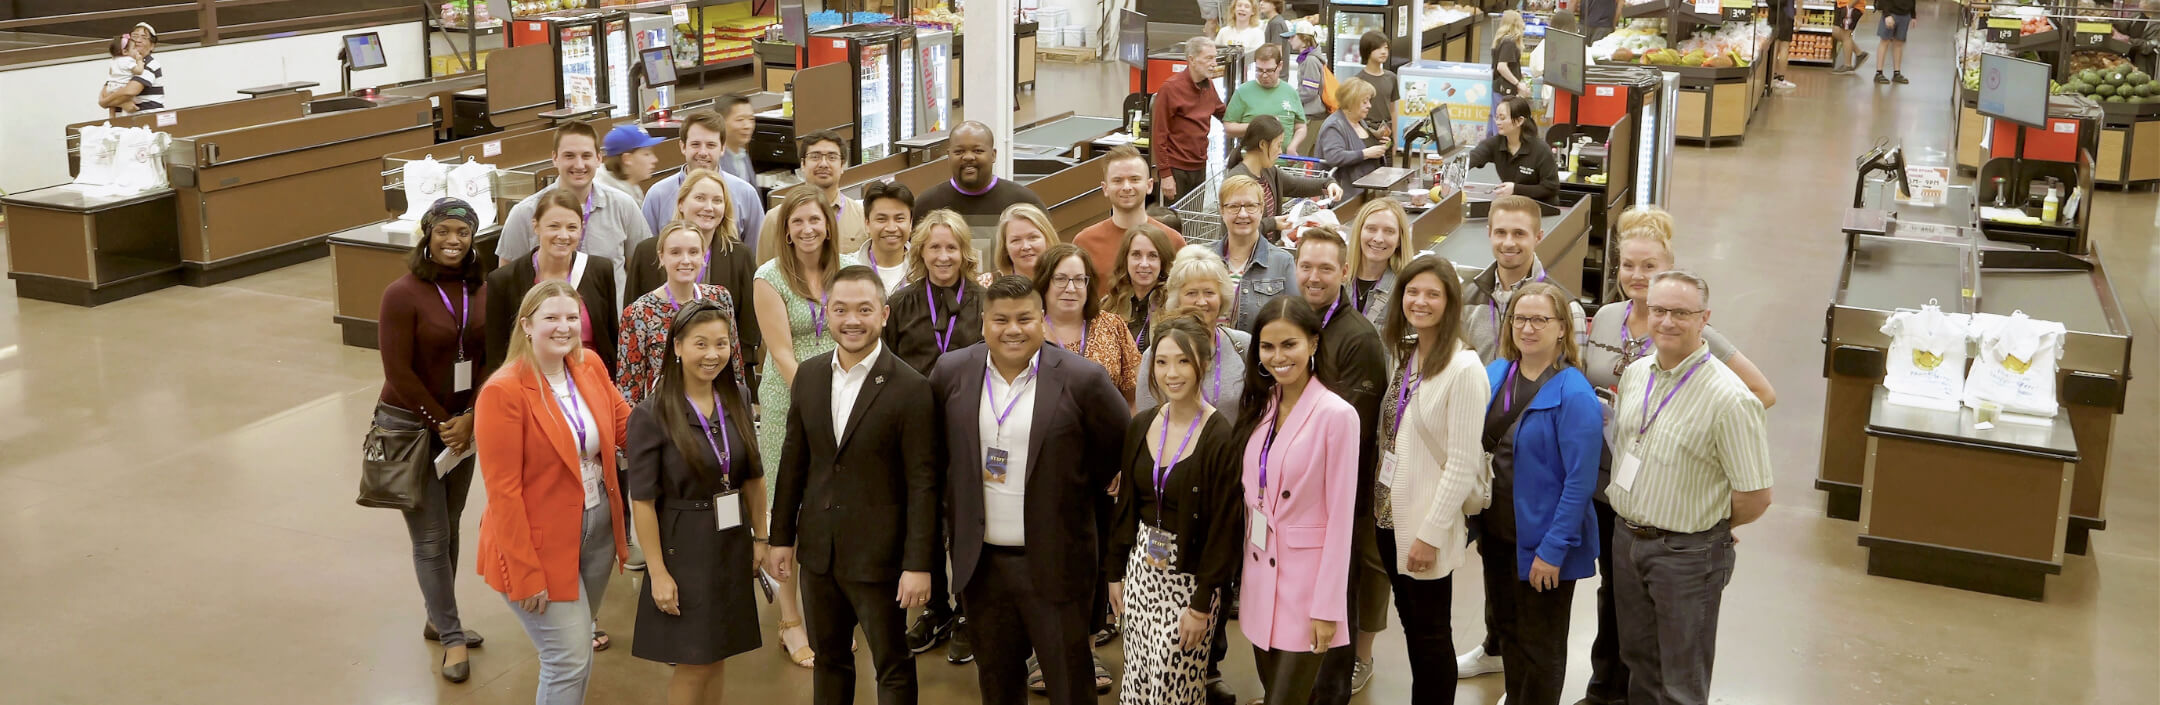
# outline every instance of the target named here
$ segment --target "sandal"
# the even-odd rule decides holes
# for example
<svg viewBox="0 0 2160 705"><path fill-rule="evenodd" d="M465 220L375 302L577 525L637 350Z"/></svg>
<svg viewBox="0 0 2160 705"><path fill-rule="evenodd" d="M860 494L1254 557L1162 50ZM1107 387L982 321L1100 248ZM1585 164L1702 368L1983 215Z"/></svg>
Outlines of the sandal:
<svg viewBox="0 0 2160 705"><path fill-rule="evenodd" d="M1031 653L1026 662L1028 670L1027 686L1029 690L1037 694L1048 694L1048 689L1043 671L1036 656Z"/></svg>
<svg viewBox="0 0 2160 705"><path fill-rule="evenodd" d="M607 650L611 645L611 640L605 631L596 629L593 638L593 651L598 652Z"/></svg>
<svg viewBox="0 0 2160 705"><path fill-rule="evenodd" d="M1111 690L1113 683L1110 675L1099 656L1095 656L1093 660L1094 664L1094 672L1095 690L1098 695L1105 694Z"/></svg>
<svg viewBox="0 0 2160 705"><path fill-rule="evenodd" d="M788 630L802 628L804 624L800 621L781 620L778 625L778 632L776 636L776 643L794 664L803 668L812 668L814 664L814 650L807 645L807 635L805 631L805 645L791 650L787 648L785 635Z"/></svg>

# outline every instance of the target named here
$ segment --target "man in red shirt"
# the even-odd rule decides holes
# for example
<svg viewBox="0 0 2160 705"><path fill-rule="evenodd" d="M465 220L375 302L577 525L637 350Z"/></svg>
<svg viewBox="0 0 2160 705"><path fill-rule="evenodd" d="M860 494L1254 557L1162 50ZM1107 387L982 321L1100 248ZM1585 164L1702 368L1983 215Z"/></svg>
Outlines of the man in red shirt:
<svg viewBox="0 0 2160 705"><path fill-rule="evenodd" d="M1120 145L1110 151L1104 163L1103 195L1111 202L1110 217L1078 232L1071 242L1086 253L1101 276L1095 277L1094 294L1099 297L1108 293L1113 282L1110 273L1117 271L1117 261L1126 233L1137 227L1148 225L1164 230L1175 247L1182 248L1185 242L1176 230L1150 217L1146 211L1145 200L1154 183L1149 177L1147 160L1138 150L1128 145ZM1174 252L1159 253L1166 263L1176 256Z"/></svg>
<svg viewBox="0 0 2160 705"><path fill-rule="evenodd" d="M1187 70L1180 76L1174 76L1162 85L1155 97L1151 141L1162 191L1161 203L1170 204L1205 181L1210 120L1223 117L1226 105L1210 83L1218 69L1216 43L1205 37L1195 37L1186 43Z"/></svg>

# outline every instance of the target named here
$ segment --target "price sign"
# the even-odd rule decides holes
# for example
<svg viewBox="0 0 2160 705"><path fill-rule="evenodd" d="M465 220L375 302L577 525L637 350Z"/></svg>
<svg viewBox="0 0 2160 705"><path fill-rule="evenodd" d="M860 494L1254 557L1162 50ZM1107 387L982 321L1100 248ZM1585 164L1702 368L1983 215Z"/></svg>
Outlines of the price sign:
<svg viewBox="0 0 2160 705"><path fill-rule="evenodd" d="M483 144L483 158L490 158L499 156L501 152L501 141L491 141Z"/></svg>
<svg viewBox="0 0 2160 705"><path fill-rule="evenodd" d="M1692 0L1692 6L1693 10L1696 14L1709 15L1717 14L1720 10L1722 0Z"/></svg>
<svg viewBox="0 0 2160 705"><path fill-rule="evenodd" d="M2073 47L2081 49L2089 49L2102 47L2112 35L2112 27L2105 23L2079 22L2075 24L2075 33L2072 40Z"/></svg>
<svg viewBox="0 0 2160 705"><path fill-rule="evenodd" d="M1942 203L1946 197L1951 172L1948 167L1907 166L1906 177L1910 198L1904 200L1909 203L1930 206Z"/></svg>
<svg viewBox="0 0 2160 705"><path fill-rule="evenodd" d="M1989 18L1986 33L1986 41L1997 43L2009 43L2021 35L2021 21L2015 18Z"/></svg>
<svg viewBox="0 0 2160 705"><path fill-rule="evenodd" d="M2061 120L2051 121L2051 129L2054 133L2063 134L2075 134L2077 131L2077 123L2072 121Z"/></svg>
<svg viewBox="0 0 2160 705"><path fill-rule="evenodd" d="M1594 89L1594 95L1601 97L1610 97L1615 95L1616 89L1610 86L1596 86Z"/></svg>
<svg viewBox="0 0 2160 705"><path fill-rule="evenodd" d="M689 9L688 5L679 3L671 6L670 11L674 23L678 25L687 25L691 24Z"/></svg>
<svg viewBox="0 0 2160 705"><path fill-rule="evenodd" d="M161 112L156 114L155 119L156 126L161 128L173 126L177 124L177 112Z"/></svg>
<svg viewBox="0 0 2160 705"><path fill-rule="evenodd" d="M1727 22L1742 22L1751 21L1754 13L1753 0L1721 0L1721 19Z"/></svg>

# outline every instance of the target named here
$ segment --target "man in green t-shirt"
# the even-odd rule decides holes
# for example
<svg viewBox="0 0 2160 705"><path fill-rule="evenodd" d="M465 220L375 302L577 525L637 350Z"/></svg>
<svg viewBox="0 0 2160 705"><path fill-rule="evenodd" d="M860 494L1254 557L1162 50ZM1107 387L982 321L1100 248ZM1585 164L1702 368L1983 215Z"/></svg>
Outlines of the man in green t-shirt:
<svg viewBox="0 0 2160 705"><path fill-rule="evenodd" d="M1250 118L1259 115L1273 115L1287 128L1282 153L1293 154L1296 145L1302 142L1308 125L1301 99L1295 88L1282 80L1284 57L1282 49L1274 44L1264 44L1252 50L1250 55L1256 74L1256 80L1246 82L1236 88L1226 106L1223 119L1226 132L1230 137L1242 137Z"/></svg>

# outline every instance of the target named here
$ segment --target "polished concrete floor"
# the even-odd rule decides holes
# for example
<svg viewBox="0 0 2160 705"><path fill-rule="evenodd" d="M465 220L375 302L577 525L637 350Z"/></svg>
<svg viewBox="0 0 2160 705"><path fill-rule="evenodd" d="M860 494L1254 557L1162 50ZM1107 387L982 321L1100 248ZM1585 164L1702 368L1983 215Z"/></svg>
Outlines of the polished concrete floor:
<svg viewBox="0 0 2160 705"><path fill-rule="evenodd" d="M353 505L355 446L381 382L376 353L339 345L327 260L204 289L177 288L88 310L14 298L12 284L0 285L0 598L0 703L519 703L531 701L537 662L507 606L468 571L481 491L465 517L467 556L458 590L466 623L490 637L464 686L437 678L399 517ZM1947 4L1923 8L1907 66L1916 82L1891 88L1809 69L1795 72L1801 88L1766 105L1741 146L1679 149L1671 205L1681 223L1680 259L1716 284L1715 322L1773 378L1783 399L1772 412L1778 503L1760 524L1743 529L1738 574L1726 594L1715 701L1733 703L2153 703L2160 700L2160 486L2154 478L2160 435L2160 370L2150 343L2135 346L2134 378L2108 481L2108 527L2050 583L2046 602L2030 602L1866 576L1855 523L1825 519L1815 479L1822 401L1819 334L1842 251L1836 226L1852 180L1851 158L1879 138L1947 151L1951 57ZM2153 191L2100 193L2094 231L2138 340L2155 342L2160 275ZM668 669L629 655L635 574L620 576L602 615L619 646L597 657L591 703L661 703ZM1124 91L1122 74L1105 65L1044 65L1043 89L1023 99L1023 117L1065 110L1109 112ZM808 703L811 678L770 648L734 658L725 696L732 702ZM1363 702L1405 702L1410 678L1397 633L1379 641L1379 673ZM973 671L922 658L925 703L975 702ZM1474 564L1457 576L1455 635L1465 647L1481 635ZM1578 591L1569 693L1581 692L1593 619L1587 582ZM1259 690L1241 639L1229 666L1234 685L1249 697ZM1502 690L1496 675L1462 682L1462 702L1491 703Z"/></svg>

